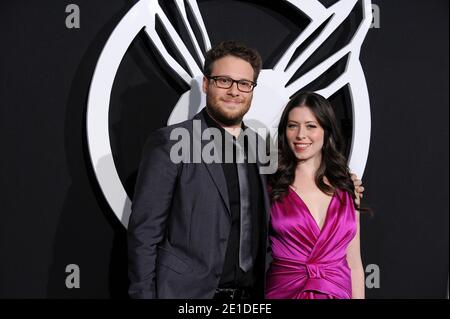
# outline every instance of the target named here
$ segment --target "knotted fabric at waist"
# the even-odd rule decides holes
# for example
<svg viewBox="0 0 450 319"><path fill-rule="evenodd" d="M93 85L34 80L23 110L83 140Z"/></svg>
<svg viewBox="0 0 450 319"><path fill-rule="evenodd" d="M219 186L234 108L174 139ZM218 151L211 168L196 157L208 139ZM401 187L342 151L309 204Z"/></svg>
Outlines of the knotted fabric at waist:
<svg viewBox="0 0 450 319"><path fill-rule="evenodd" d="M297 281L305 283L301 290L306 291L311 290L333 295L338 298L351 298L351 279L350 270L347 263L346 258L328 262L305 261L275 257L272 262L272 266L269 273L276 276L288 276L298 278L305 277L305 281Z"/></svg>

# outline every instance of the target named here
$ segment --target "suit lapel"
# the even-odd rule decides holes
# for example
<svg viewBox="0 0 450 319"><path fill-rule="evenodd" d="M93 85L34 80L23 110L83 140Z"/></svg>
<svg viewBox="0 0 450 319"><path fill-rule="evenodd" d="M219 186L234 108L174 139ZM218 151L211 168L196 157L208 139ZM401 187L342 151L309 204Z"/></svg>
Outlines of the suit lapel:
<svg viewBox="0 0 450 319"><path fill-rule="evenodd" d="M261 185L262 194L264 202L265 214L266 222L266 226L268 226L270 215L270 202L268 194L267 185L267 178L265 174L261 174L260 171L261 164L258 159L256 162L258 173Z"/></svg>
<svg viewBox="0 0 450 319"><path fill-rule="evenodd" d="M264 250L264 262L265 260L264 269L265 274L268 270L272 261L272 257L268 249L270 246L268 234L270 219L270 215L271 207L270 202L267 185L267 174L261 174L261 168L262 164L260 161L259 152L258 154L259 147L265 147L265 145L259 145L260 140L258 134L257 136L256 149L254 150L256 153L256 164L261 185L261 188L264 205L265 223L265 227L263 230L264 234L263 241L265 245ZM262 287L263 285L262 291L265 291L266 279L264 275L262 278Z"/></svg>
<svg viewBox="0 0 450 319"><path fill-rule="evenodd" d="M214 183L220 194L226 208L231 217L231 210L230 206L229 199L228 189L223 170L221 163L206 163L202 160L202 164L206 167ZM205 145L212 141L205 141L201 138L201 134L204 129L208 127L206 122L203 116L202 112L200 112L193 118L201 121L201 128L202 132L200 132L200 136L194 132L194 136L200 137L201 141L201 149L202 151Z"/></svg>
<svg viewBox="0 0 450 319"><path fill-rule="evenodd" d="M220 163L216 163L206 164L204 163L212 178L220 194L229 214L231 215L231 211L229 202L229 198L227 186L225 178L223 171L223 169Z"/></svg>
<svg viewBox="0 0 450 319"><path fill-rule="evenodd" d="M251 140L255 141L255 143L249 143L249 152L252 160L255 160L258 172L259 179L264 203L266 223L269 221L270 203L267 190L267 179L265 174L260 174L262 163L260 162L259 151L259 147L265 147L265 145L259 145L262 140L260 136L254 131L250 129L250 132L255 135L251 137Z"/></svg>

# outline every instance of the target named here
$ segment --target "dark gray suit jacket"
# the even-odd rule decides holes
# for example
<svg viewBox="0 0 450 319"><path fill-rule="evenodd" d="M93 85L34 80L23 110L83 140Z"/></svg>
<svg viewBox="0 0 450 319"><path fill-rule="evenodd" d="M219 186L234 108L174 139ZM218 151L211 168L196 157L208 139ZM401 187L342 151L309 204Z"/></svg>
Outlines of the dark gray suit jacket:
<svg viewBox="0 0 450 319"><path fill-rule="evenodd" d="M151 134L145 146L136 184L128 230L129 277L130 281L129 294L131 298L212 298L218 285L223 267L230 227L231 215L226 180L220 163L173 163L170 158L171 147L178 142L170 140L170 133L177 128L184 128L192 135L194 130L193 126L194 120L201 124L201 130L208 128L201 112L191 120L160 129ZM267 229L269 214L269 201L266 191L266 179L264 175L260 175L261 188L263 193L265 211L260 211L265 221L261 234L262 257L255 267L261 270L257 279L260 296L263 297L265 273L268 263L266 252L268 246ZM211 141L203 141L202 146Z"/></svg>

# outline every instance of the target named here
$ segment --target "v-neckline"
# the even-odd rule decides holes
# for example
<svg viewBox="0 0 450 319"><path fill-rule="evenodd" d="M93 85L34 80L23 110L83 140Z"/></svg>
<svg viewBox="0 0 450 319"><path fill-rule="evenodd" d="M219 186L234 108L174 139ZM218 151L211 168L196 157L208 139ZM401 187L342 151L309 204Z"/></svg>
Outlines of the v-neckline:
<svg viewBox="0 0 450 319"><path fill-rule="evenodd" d="M329 215L329 211L332 203L335 197L336 193L336 190L333 194L331 198L327 208L325 218L322 227L320 227L318 223L312 214L309 208L306 203L301 197L293 188L293 187L289 185L289 188L301 202L305 207L310 217L313 221L319 231L319 234L321 234L326 225Z"/></svg>

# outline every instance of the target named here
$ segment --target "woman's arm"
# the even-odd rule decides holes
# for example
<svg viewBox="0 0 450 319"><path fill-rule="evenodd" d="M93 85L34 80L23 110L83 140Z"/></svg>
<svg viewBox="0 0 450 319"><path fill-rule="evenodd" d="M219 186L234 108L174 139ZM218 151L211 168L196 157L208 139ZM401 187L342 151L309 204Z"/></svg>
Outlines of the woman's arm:
<svg viewBox="0 0 450 319"><path fill-rule="evenodd" d="M357 232L354 238L351 242L347 250L347 261L349 265L351 271L352 291L352 299L365 299L365 276L361 257L360 248L360 223L359 219L360 215L359 211L356 211L357 227Z"/></svg>

